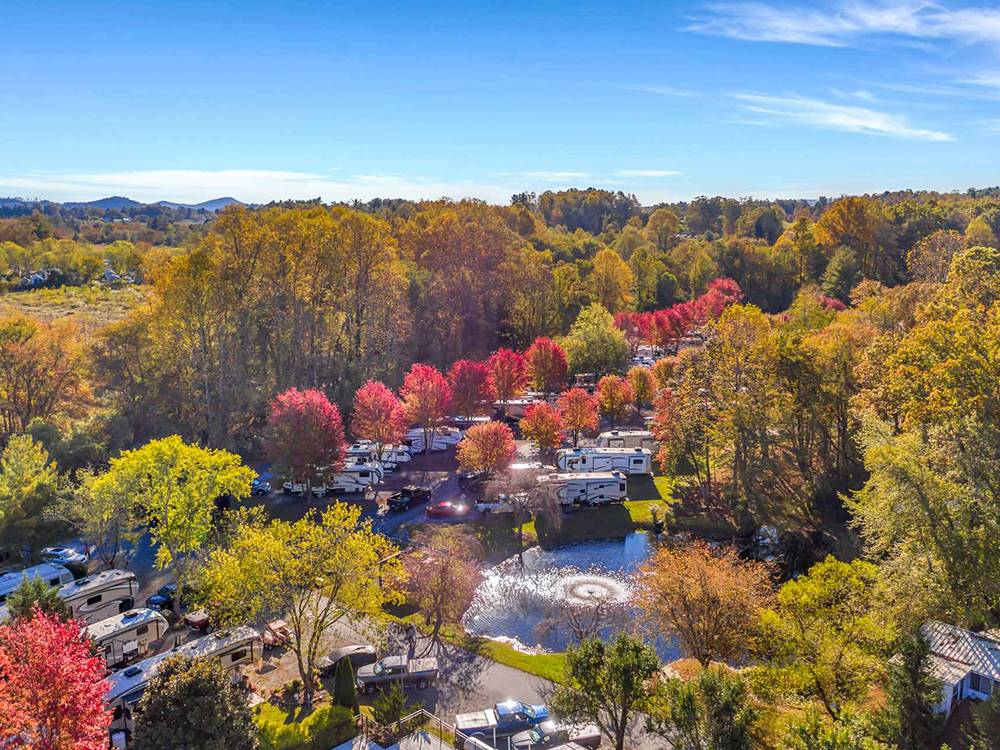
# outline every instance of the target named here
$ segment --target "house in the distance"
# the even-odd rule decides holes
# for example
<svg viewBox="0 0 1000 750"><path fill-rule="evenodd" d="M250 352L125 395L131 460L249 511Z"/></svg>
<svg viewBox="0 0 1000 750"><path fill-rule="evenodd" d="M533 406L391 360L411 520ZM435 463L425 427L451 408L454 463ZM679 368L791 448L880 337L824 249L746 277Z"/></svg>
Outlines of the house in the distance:
<svg viewBox="0 0 1000 750"><path fill-rule="evenodd" d="M963 700L970 698L977 700L987 700L995 689L1000 689L1000 631L994 630L977 633L937 621L928 621L921 629L930 649L930 672L942 682L942 698L936 710L946 716Z"/></svg>

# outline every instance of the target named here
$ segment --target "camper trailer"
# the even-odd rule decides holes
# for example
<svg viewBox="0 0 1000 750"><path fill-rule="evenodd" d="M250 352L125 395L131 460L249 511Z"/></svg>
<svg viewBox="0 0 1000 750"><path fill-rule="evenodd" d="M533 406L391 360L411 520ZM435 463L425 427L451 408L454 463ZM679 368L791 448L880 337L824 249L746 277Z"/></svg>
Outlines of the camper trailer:
<svg viewBox="0 0 1000 750"><path fill-rule="evenodd" d="M446 450L450 447L455 445L462 439L462 431L455 427L444 425L436 428L432 440L431 451L435 452ZM413 455L424 453L425 443L423 428L416 427L409 430L404 440L405 445Z"/></svg>
<svg viewBox="0 0 1000 750"><path fill-rule="evenodd" d="M134 573L122 570L113 569L100 572L64 585L59 589L59 596L66 602L75 618L82 620L89 625L131 609L140 587Z"/></svg>
<svg viewBox="0 0 1000 750"><path fill-rule="evenodd" d="M542 475L537 478L551 492L562 506L584 505L604 505L614 502L622 502L627 499L627 476L621 472L608 472L560 473Z"/></svg>
<svg viewBox="0 0 1000 750"><path fill-rule="evenodd" d="M348 447L346 454L348 462L359 459L365 462L377 462L382 464L383 468L387 471L395 470L399 464L410 461L412 457L408 448L403 445L393 445L389 444L382 446L382 450L378 451L378 447L373 441L358 441Z"/></svg>
<svg viewBox="0 0 1000 750"><path fill-rule="evenodd" d="M493 405L497 415L503 415L506 419L513 420L521 419L530 407L537 404L542 404L546 403L545 398L526 397L524 398L517 398L502 402L497 400Z"/></svg>
<svg viewBox="0 0 1000 750"><path fill-rule="evenodd" d="M322 498L335 493L347 494L348 493L365 492L370 488L380 483L384 478L384 470L381 464L374 462L367 462L360 460L353 462L348 457L348 461L339 473L329 478L325 482L318 480L314 481L311 486L311 490L314 496ZM306 483L301 481L285 481L282 486L282 491L284 495L303 496L306 492Z"/></svg>
<svg viewBox="0 0 1000 750"><path fill-rule="evenodd" d="M145 655L148 651L151 643L160 639L170 626L161 613L148 609L133 609L89 625L86 629L87 635L92 638L98 651L102 654L107 665L112 668L127 663Z"/></svg>
<svg viewBox="0 0 1000 750"><path fill-rule="evenodd" d="M262 644L259 634L247 625L229 630L217 631L169 651L148 658L113 674L108 678L109 688L105 699L112 713L110 729L113 742L122 743L124 733L131 733L134 727L134 712L149 681L164 661L173 655L183 655L193 659L218 658L225 669L235 672L242 666L254 662L262 656Z"/></svg>
<svg viewBox="0 0 1000 750"><path fill-rule="evenodd" d="M72 572L60 565L44 563L16 571L9 571L0 576L0 622L6 621L8 617L6 602L7 597L17 589L24 580L29 580L33 578L40 578L52 587L58 587L74 580Z"/></svg>
<svg viewBox="0 0 1000 750"><path fill-rule="evenodd" d="M624 449L645 448L655 453L660 446L652 433L646 430L613 430L600 433L595 442L595 446L601 448L613 448Z"/></svg>
<svg viewBox="0 0 1000 750"><path fill-rule="evenodd" d="M621 471L628 475L645 474L652 474L652 454L649 449L639 448L630 449L608 448L576 448L559 450L556 455L556 466L561 471L568 472Z"/></svg>

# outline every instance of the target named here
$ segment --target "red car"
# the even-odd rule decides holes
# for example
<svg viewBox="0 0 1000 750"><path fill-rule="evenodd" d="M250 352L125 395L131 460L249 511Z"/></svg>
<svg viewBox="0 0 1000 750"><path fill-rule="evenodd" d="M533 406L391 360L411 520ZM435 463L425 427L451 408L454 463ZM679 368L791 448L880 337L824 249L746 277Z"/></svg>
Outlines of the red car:
<svg viewBox="0 0 1000 750"><path fill-rule="evenodd" d="M465 516L470 511L471 507L469 504L461 501L447 500L432 503L426 507L426 513L427 517L450 518Z"/></svg>

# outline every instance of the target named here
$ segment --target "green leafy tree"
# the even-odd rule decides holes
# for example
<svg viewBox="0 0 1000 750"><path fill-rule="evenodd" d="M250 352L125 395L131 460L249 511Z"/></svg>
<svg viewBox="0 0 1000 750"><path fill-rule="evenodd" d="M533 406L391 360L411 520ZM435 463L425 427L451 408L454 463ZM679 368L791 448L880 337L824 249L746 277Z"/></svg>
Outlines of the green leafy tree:
<svg viewBox="0 0 1000 750"><path fill-rule="evenodd" d="M821 279L821 287L824 295L847 302L851 291L859 279L859 275L856 258L854 251L847 247L839 247L834 253Z"/></svg>
<svg viewBox="0 0 1000 750"><path fill-rule="evenodd" d="M360 507L337 502L317 517L310 515L293 522L251 518L237 528L227 545L210 553L200 577L202 593L215 622L236 624L270 617L284 617L293 633L289 648L293 652L304 689L304 702L311 705L316 665L334 625L347 616L381 618L384 605L402 601L399 587L406 576L393 544L372 530L370 521L360 522Z"/></svg>
<svg viewBox="0 0 1000 750"><path fill-rule="evenodd" d="M181 747L187 750L255 750L258 746L257 731L245 695L218 660L208 659L195 660L175 655L162 663L144 691L137 717L132 743L136 750L174 750Z"/></svg>
<svg viewBox="0 0 1000 750"><path fill-rule="evenodd" d="M778 750L892 750L892 746L883 744L872 737L871 728L865 718L847 711L840 719L832 721L825 717L814 707L808 707L802 716L790 721L778 743Z"/></svg>
<svg viewBox="0 0 1000 750"><path fill-rule="evenodd" d="M615 750L624 750L626 738L637 713L646 709L651 695L651 678L658 672L659 664L655 651L638 640L625 634L620 634L614 641L607 643L598 639L585 640L579 646L571 647L567 653L565 679L555 687L549 702L556 713L570 721L592 721L611 740Z"/></svg>
<svg viewBox="0 0 1000 750"><path fill-rule="evenodd" d="M6 599L6 604L11 620L33 617L36 609L40 610L47 614L54 615L62 619L69 619L72 614L69 607L59 595L57 587L52 587L39 576L23 579L21 583Z"/></svg>
<svg viewBox="0 0 1000 750"><path fill-rule="evenodd" d="M627 363L629 354L629 346L623 332L615 326L613 316L600 304L594 303L582 310L572 326L568 335L562 342L568 358L570 370L575 373L587 372L604 373L622 371Z"/></svg>
<svg viewBox="0 0 1000 750"><path fill-rule="evenodd" d="M980 704L973 706L971 727L966 731L966 737L970 750L987 750L996 746L997 739L1000 735L1000 692L995 691L988 700Z"/></svg>
<svg viewBox="0 0 1000 750"><path fill-rule="evenodd" d="M378 724L384 727L388 727L398 722L408 712L406 695L400 682L394 682L379 693L372 702L372 718Z"/></svg>
<svg viewBox="0 0 1000 750"><path fill-rule="evenodd" d="M255 473L242 464L240 457L224 450L213 450L187 444L177 435L153 441L138 449L124 452L112 461L107 471L96 479L100 492L113 496L136 498L149 524L153 543L157 546L156 563L159 568L172 568L176 575L178 587L174 601L174 612L178 617L184 586L191 574L193 565L207 543L211 529L215 498L226 494L238 500L248 496Z"/></svg>
<svg viewBox="0 0 1000 750"><path fill-rule="evenodd" d="M63 505L65 515L71 520L83 538L93 545L100 560L110 569L122 564L126 566L145 530L138 510L139 504L126 488L115 482L113 476L106 474L97 476L87 473L84 477L74 497Z"/></svg>
<svg viewBox="0 0 1000 750"><path fill-rule="evenodd" d="M742 678L722 668L702 669L694 680L687 682L678 679L671 679L662 684L652 702L646 729L665 738L674 750L749 750L756 746L754 736L758 713L752 704L749 691Z"/></svg>
<svg viewBox="0 0 1000 750"><path fill-rule="evenodd" d="M862 699L870 687L883 677L886 657L894 640L893 627L875 593L879 575L875 565L859 559L848 563L829 557L810 568L807 574L784 584L778 592L776 606L761 616L772 666L800 695L817 699L832 719L839 718L847 706Z"/></svg>
<svg viewBox="0 0 1000 750"><path fill-rule="evenodd" d="M59 532L62 526L52 515L58 503L62 484L55 466L42 446L27 435L14 435L8 441L0 457L0 544L10 547L18 546L33 549L51 541Z"/></svg>
<svg viewBox="0 0 1000 750"><path fill-rule="evenodd" d="M333 699L336 704L352 710L356 715L359 710L354 670L349 658L342 658L337 665L334 682Z"/></svg>

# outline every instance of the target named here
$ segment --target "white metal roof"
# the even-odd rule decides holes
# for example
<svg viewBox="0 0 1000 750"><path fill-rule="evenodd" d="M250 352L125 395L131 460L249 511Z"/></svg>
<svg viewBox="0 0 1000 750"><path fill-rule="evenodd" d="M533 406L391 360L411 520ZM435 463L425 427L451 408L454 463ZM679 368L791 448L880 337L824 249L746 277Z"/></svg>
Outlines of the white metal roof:
<svg viewBox="0 0 1000 750"><path fill-rule="evenodd" d="M968 670L1000 682L1000 641L985 633L976 633L948 624L932 620L924 624L922 631L927 640L930 652L940 660L944 660L959 668L964 667Z"/></svg>
<svg viewBox="0 0 1000 750"><path fill-rule="evenodd" d="M133 572L119 569L110 569L64 584L59 590L59 595L65 599L74 598L85 594L90 591L104 590L110 586L126 581L133 581L137 578Z"/></svg>

